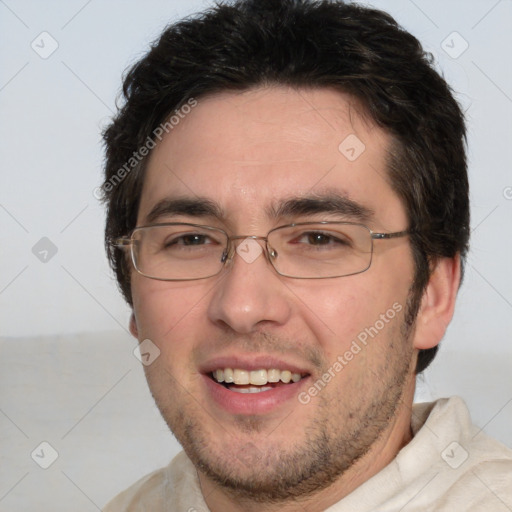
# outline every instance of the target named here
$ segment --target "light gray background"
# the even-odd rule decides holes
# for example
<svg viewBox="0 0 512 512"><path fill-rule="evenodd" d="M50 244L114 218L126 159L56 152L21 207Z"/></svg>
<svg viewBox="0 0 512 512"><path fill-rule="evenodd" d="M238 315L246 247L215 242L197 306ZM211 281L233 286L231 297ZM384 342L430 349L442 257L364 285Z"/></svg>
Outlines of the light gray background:
<svg viewBox="0 0 512 512"><path fill-rule="evenodd" d="M56 1L0 0L0 147L1 157L0 218L0 335L0 510L98 511L109 498L147 472L166 464L179 447L158 414L147 391L140 364L132 352L136 345L126 330L129 314L107 266L102 243L103 209L92 193L101 182L102 155L99 134L113 112L123 70L141 56L167 22L204 8L211 2L193 0L157 1ZM472 248L456 314L435 364L419 382L419 401L458 393L468 401L475 422L490 434L512 447L512 273L510 269L512 258L512 120L512 0L383 0L372 4L390 12L431 51L467 112L469 127L469 155L472 208ZM41 52L50 49L51 40L39 34L46 30L59 46L46 60L32 49L31 42ZM46 471L37 464L51 463L51 450L38 447L45 440L59 455ZM58 251L43 258L47 242L38 242L46 236Z"/></svg>

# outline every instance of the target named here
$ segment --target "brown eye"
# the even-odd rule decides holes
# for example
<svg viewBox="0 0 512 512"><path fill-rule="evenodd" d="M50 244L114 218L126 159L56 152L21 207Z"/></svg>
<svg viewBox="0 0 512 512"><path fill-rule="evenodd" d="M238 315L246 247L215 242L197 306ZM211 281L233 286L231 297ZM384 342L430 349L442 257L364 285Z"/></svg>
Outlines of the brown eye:
<svg viewBox="0 0 512 512"><path fill-rule="evenodd" d="M341 233L329 233L317 231L309 232L303 233L297 237L292 241L295 243L307 245L316 247L329 246L333 247L346 246L351 246L350 241Z"/></svg>
<svg viewBox="0 0 512 512"><path fill-rule="evenodd" d="M199 234L190 234L188 235L184 235L173 241L173 243L180 243L184 245L202 245L206 242L207 238L207 236Z"/></svg>
<svg viewBox="0 0 512 512"><path fill-rule="evenodd" d="M307 235L308 244L309 243L313 245L325 245L329 244L332 240L332 237L329 236L322 233L311 233Z"/></svg>

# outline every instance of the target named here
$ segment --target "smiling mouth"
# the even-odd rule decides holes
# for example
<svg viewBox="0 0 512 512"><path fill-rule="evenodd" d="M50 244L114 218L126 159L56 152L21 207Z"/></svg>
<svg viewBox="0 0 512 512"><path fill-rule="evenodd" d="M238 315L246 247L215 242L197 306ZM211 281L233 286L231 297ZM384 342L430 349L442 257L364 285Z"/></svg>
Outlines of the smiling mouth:
<svg viewBox="0 0 512 512"><path fill-rule="evenodd" d="M216 382L231 391L241 393L258 393L268 391L281 386L297 383L309 374L294 373L289 370L269 369L249 370L226 368L214 370L209 376Z"/></svg>

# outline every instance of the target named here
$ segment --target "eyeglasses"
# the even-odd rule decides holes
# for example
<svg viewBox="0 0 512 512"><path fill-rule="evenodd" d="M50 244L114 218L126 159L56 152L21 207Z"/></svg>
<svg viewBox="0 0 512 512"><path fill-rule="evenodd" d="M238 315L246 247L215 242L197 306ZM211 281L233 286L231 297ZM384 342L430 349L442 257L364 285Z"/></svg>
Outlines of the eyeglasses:
<svg viewBox="0 0 512 512"><path fill-rule="evenodd" d="M233 259L235 251L248 262L258 257L261 252L261 246L257 241L265 241L265 257L279 275L299 279L321 279L341 277L361 273L369 269L372 261L374 240L386 240L409 235L410 231L387 233L376 233L363 224L344 222L321 221L289 224L272 229L266 236L230 236L223 230L215 227L186 223L168 223L137 227L128 236L115 239L110 243L117 248L129 248L135 270L148 278L167 281L182 281L203 279L217 275ZM240 244L234 242L240 240L245 240Z"/></svg>

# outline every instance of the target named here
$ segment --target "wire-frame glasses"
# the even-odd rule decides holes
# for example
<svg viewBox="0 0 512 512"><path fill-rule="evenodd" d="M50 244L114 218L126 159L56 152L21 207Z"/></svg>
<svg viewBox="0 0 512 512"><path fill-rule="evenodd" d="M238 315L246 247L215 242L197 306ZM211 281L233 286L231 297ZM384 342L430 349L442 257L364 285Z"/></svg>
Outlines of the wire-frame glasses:
<svg viewBox="0 0 512 512"><path fill-rule="evenodd" d="M409 235L409 231L386 233L376 233L362 223L322 221L318 222L302 222L277 227L269 231L267 236L230 236L223 230L215 227L188 223L167 223L136 227L129 236L117 238L111 244L121 248L129 248L132 262L137 272L149 278L168 281L181 281L202 279L218 275L226 265L231 262L236 252L243 257L243 252L237 249L236 241L249 240L264 242L264 252L268 261L279 275L300 279L321 279L341 277L361 273L369 269L372 261L374 240L386 240Z"/></svg>

